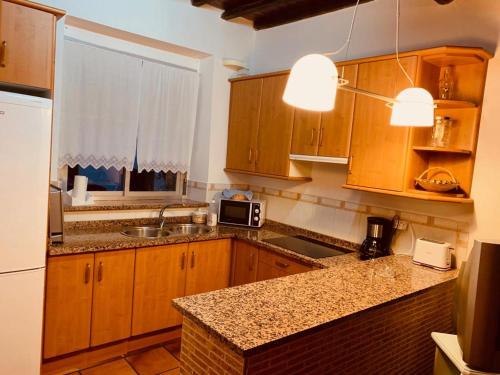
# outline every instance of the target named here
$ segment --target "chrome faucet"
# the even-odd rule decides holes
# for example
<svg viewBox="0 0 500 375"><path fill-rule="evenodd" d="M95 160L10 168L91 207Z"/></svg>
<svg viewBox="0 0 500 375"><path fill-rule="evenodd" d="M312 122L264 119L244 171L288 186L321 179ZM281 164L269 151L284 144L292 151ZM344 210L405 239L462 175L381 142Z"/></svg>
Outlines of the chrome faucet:
<svg viewBox="0 0 500 375"><path fill-rule="evenodd" d="M162 216L164 215L164 211L168 208L170 207L168 206L166 206L162 208L159 213L160 229L163 229L164 225L165 225L166 217Z"/></svg>

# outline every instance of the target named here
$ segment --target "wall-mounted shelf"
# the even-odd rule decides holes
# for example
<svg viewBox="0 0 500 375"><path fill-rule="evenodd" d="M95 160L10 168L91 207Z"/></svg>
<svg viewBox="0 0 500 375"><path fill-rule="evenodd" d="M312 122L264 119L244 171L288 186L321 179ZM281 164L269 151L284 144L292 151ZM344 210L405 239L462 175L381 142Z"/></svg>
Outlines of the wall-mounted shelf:
<svg viewBox="0 0 500 375"><path fill-rule="evenodd" d="M433 100L436 105L438 109L450 109L469 108L475 108L476 104L472 102L467 101L451 100L444 100L441 99L437 100Z"/></svg>
<svg viewBox="0 0 500 375"><path fill-rule="evenodd" d="M344 164L344 165L348 164L348 158L346 157L334 157L318 156L306 155L294 154L290 154L289 157L290 160L306 161L313 162L317 162L335 164Z"/></svg>
<svg viewBox="0 0 500 375"><path fill-rule="evenodd" d="M239 173L249 175L264 177L272 178L291 181L303 181L305 182L312 181L312 177L292 176L283 176L266 174L255 172L247 171L235 170L237 169L224 168L224 171L230 173Z"/></svg>
<svg viewBox="0 0 500 375"><path fill-rule="evenodd" d="M446 147L421 146L413 146L412 149L416 151L429 152L447 153L454 154L471 155L472 151L463 149L452 148Z"/></svg>

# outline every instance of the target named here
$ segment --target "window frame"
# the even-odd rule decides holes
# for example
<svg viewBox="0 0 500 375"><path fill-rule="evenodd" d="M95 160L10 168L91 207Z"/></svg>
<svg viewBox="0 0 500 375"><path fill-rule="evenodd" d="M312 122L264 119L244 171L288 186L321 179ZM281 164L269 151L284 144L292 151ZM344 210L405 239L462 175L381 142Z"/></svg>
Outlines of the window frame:
<svg viewBox="0 0 500 375"><path fill-rule="evenodd" d="M127 200L150 199L173 198L180 198L186 195L184 191L184 183L187 179L187 173L177 172L176 181L176 191L130 191L130 180L131 178L130 171L124 169L124 189L119 191L89 191L94 199L99 201L104 200ZM59 180L68 181L68 166L66 165L59 169Z"/></svg>

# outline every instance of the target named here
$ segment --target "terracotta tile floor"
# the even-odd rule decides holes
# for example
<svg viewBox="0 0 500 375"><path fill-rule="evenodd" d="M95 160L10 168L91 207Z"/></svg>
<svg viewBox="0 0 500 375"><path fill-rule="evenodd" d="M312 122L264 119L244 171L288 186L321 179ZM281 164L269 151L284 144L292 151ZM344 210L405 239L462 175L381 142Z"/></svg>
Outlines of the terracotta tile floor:
<svg viewBox="0 0 500 375"><path fill-rule="evenodd" d="M100 365L76 372L71 373L71 375L163 375L176 375L180 374L179 364L180 344L180 340L176 340L167 343L162 346L152 348L142 351L136 352L125 357L126 358L115 359Z"/></svg>

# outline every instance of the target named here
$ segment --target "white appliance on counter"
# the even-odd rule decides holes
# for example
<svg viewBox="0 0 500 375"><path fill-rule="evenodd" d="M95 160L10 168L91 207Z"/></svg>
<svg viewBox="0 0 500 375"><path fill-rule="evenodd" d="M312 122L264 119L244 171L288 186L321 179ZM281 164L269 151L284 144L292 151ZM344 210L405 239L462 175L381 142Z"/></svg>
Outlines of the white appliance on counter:
<svg viewBox="0 0 500 375"><path fill-rule="evenodd" d="M451 269L451 247L450 243L424 238L419 238L416 242L413 260L414 263L443 271Z"/></svg>
<svg viewBox="0 0 500 375"><path fill-rule="evenodd" d="M52 101L48 99L4 92L0 92L0 243L0 374L19 374L28 375L40 373L42 338L45 268L46 256L49 179L51 136Z"/></svg>

